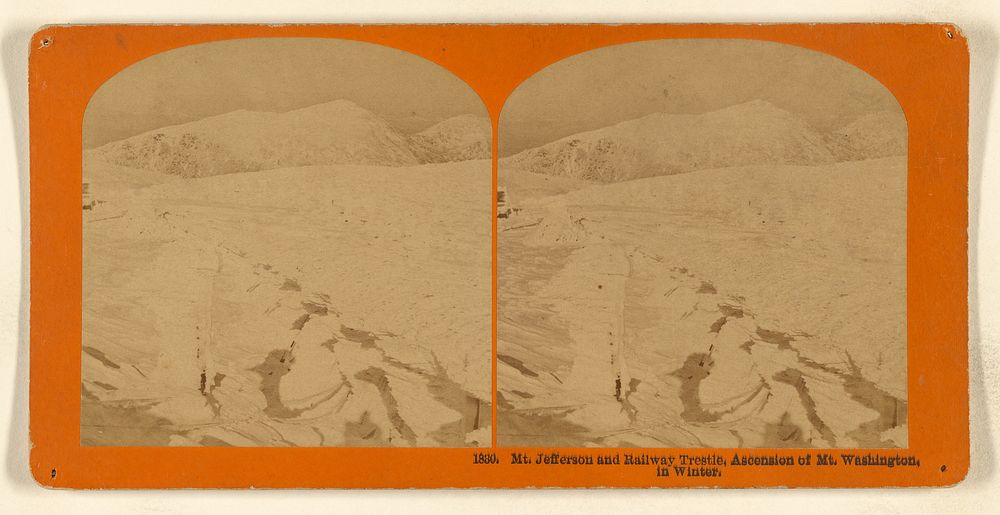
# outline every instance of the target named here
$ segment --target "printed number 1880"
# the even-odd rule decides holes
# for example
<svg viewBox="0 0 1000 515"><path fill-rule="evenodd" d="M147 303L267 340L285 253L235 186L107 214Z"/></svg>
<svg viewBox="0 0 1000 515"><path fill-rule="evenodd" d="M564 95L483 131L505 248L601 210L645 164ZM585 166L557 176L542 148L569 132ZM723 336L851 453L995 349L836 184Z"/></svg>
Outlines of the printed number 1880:
<svg viewBox="0 0 1000 515"><path fill-rule="evenodd" d="M478 452L473 454L473 458L474 456L473 464L499 464L499 459L495 453L484 453Z"/></svg>

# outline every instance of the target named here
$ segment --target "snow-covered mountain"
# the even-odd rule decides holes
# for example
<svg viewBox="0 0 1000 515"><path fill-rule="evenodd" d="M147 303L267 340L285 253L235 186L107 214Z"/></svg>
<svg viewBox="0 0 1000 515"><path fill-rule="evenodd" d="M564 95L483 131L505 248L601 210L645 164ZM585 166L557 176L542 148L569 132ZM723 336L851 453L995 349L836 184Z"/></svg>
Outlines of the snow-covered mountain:
<svg viewBox="0 0 1000 515"><path fill-rule="evenodd" d="M349 101L338 100L283 113L237 111L184 124L166 127L107 144L90 152L100 159L116 165L188 177L198 177L296 166L350 164L393 166L415 165L421 162L411 150L406 137L383 119Z"/></svg>
<svg viewBox="0 0 1000 515"><path fill-rule="evenodd" d="M491 157L492 128L488 118L472 115L460 115L440 122L410 137L411 150L423 162L428 163L487 159Z"/></svg>
<svg viewBox="0 0 1000 515"><path fill-rule="evenodd" d="M840 161L851 161L903 155L907 154L907 123L901 112L881 111L866 115L827 135L828 146Z"/></svg>
<svg viewBox="0 0 1000 515"><path fill-rule="evenodd" d="M678 114L656 113L603 128L569 136L539 147L523 151L503 160L504 166L535 173L571 177L602 182L616 182L644 177L669 175L705 169L760 165L812 165L905 154L906 130L904 120L901 126L888 116L880 115L862 118L832 135L823 135L797 116L761 99L702 114Z"/></svg>

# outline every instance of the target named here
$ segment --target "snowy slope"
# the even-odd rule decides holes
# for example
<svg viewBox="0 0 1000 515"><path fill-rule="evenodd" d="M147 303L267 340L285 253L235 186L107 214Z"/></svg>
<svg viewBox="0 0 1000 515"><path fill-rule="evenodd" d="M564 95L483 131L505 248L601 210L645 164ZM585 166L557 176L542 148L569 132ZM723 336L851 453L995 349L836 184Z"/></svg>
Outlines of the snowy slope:
<svg viewBox="0 0 1000 515"><path fill-rule="evenodd" d="M656 113L615 125L567 137L534 149L526 150L505 160L504 166L532 172L572 177L604 182L616 182L644 177L676 174L702 169L771 164L813 165L836 162L836 158L827 148L823 136L794 115L762 100L757 100L698 115Z"/></svg>
<svg viewBox="0 0 1000 515"><path fill-rule="evenodd" d="M410 149L405 136L381 118L349 101L338 100L283 113L259 112L241 110L180 125L166 127L105 145L88 153L92 156L116 165L188 177L200 177L277 168L314 165L357 164L388 166L406 166L420 163Z"/></svg>
<svg viewBox="0 0 1000 515"><path fill-rule="evenodd" d="M498 436L500 445L647 447L905 447L907 443L906 234L906 159L894 157L817 166L761 166L710 170L610 184L595 184L525 204L522 212L500 226L498 246Z"/></svg>
<svg viewBox="0 0 1000 515"><path fill-rule="evenodd" d="M119 168L95 160L83 170L98 205L83 213L83 328L81 440L85 445L384 446L480 446L490 442L490 259L489 164L483 161L402 167L349 166L292 168L191 179ZM112 177L126 177L126 183L113 184Z"/></svg>
<svg viewBox="0 0 1000 515"><path fill-rule="evenodd" d="M902 113L885 111L881 111L866 115L833 132L827 136L828 145L840 161L852 161L885 157L907 155L907 123Z"/></svg>
<svg viewBox="0 0 1000 515"><path fill-rule="evenodd" d="M473 115L461 115L447 119L411 136L410 141L411 147L415 155L424 163L430 163L484 159L489 159L491 155L492 128L489 119Z"/></svg>

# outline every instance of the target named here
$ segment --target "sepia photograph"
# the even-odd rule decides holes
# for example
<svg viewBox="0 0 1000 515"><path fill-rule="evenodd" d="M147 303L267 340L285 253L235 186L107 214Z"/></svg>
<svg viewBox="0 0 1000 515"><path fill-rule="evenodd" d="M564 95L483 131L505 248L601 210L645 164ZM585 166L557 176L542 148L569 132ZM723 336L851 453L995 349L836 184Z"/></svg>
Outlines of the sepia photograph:
<svg viewBox="0 0 1000 515"><path fill-rule="evenodd" d="M907 119L892 93L862 69L830 55L786 44L754 40L678 39L621 44L588 51L551 64L524 81L506 100L499 122L497 444L506 447L805 448L907 448Z"/></svg>
<svg viewBox="0 0 1000 515"><path fill-rule="evenodd" d="M287 496L313 489L466 491L482 504L534 489L559 494L541 504L568 507L563 498L622 489L648 498L665 489L711 490L726 497L693 508L753 511L735 489L836 489L970 488L982 484L983 382L975 276L981 166L975 118L983 111L969 29L952 23L610 23L353 23L49 24L25 33L26 102L20 193L23 237L17 373L25 408L8 427L25 446L7 463L21 472L23 489L59 489L78 512L71 490L128 490L143 503L155 489L244 489ZM834 510L846 499L813 503ZM505 506L524 511L521 495ZM314 507L332 510L327 494ZM899 504L880 493L872 502Z"/></svg>
<svg viewBox="0 0 1000 515"><path fill-rule="evenodd" d="M491 123L477 94L452 73L414 54L379 45L339 39L248 38L187 46L145 58L109 78L90 100L83 119L83 212L81 444L87 446L401 447L475 447L491 445Z"/></svg>

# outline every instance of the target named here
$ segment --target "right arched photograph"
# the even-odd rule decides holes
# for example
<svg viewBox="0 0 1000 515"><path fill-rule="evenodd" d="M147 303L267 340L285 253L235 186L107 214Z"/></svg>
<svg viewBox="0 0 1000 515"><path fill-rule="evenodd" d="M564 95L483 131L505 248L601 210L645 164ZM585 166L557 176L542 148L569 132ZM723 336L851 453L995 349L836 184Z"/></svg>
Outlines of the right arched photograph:
<svg viewBox="0 0 1000 515"><path fill-rule="evenodd" d="M638 42L596 49L551 64L522 83L507 99L499 120L497 215L497 444L506 447L907 448L907 120L892 93L862 69L829 55L796 46L756 40L681 39Z"/></svg>

